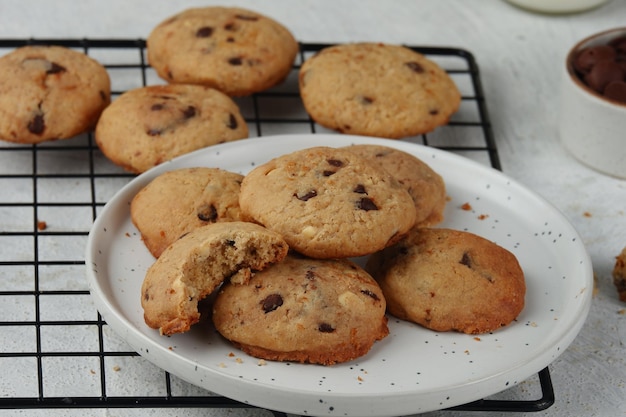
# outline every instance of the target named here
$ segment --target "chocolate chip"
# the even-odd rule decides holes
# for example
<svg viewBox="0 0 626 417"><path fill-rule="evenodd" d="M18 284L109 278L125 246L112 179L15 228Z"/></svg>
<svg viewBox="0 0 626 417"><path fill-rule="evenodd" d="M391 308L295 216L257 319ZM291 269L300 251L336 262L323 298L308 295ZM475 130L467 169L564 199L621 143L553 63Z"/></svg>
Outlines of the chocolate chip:
<svg viewBox="0 0 626 417"><path fill-rule="evenodd" d="M150 136L160 136L163 132L163 130L157 128L154 128L146 130L146 133Z"/></svg>
<svg viewBox="0 0 626 417"><path fill-rule="evenodd" d="M616 54L613 47L606 45L599 45L594 47L585 48L578 54L573 63L576 70L583 73L589 72L596 63L605 60L614 60Z"/></svg>
<svg viewBox="0 0 626 417"><path fill-rule="evenodd" d="M227 125L227 127L233 130L237 129L238 125L238 123L236 118L231 112L229 115L229 119Z"/></svg>
<svg viewBox="0 0 626 417"><path fill-rule="evenodd" d="M159 111L164 109L165 108L164 104L160 103L156 103L158 104L153 104L150 109L152 111Z"/></svg>
<svg viewBox="0 0 626 417"><path fill-rule="evenodd" d="M300 200L303 201L307 201L312 198L317 196L317 194L316 190L311 190L301 195L297 193L294 193L294 196Z"/></svg>
<svg viewBox="0 0 626 417"><path fill-rule="evenodd" d="M209 37L213 34L214 30L212 27L206 26L197 30L196 35L196 37L201 38L205 38Z"/></svg>
<svg viewBox="0 0 626 417"><path fill-rule="evenodd" d="M459 263L468 267L471 268L472 266L471 260L469 254L466 252L464 252L461 259Z"/></svg>
<svg viewBox="0 0 626 417"><path fill-rule="evenodd" d="M241 57L233 57L228 60L229 65L238 66L242 65L243 62Z"/></svg>
<svg viewBox="0 0 626 417"><path fill-rule="evenodd" d="M45 129L45 122L43 113L39 112L34 114L33 118L28 122L27 128L32 134L39 135L43 133Z"/></svg>
<svg viewBox="0 0 626 417"><path fill-rule="evenodd" d="M145 301L149 301L150 299L149 291L145 291L144 294L144 299Z"/></svg>
<svg viewBox="0 0 626 417"><path fill-rule="evenodd" d="M214 222L218 217L218 213L216 207L212 204L206 204L201 206L197 210L197 217L202 221Z"/></svg>
<svg viewBox="0 0 626 417"><path fill-rule="evenodd" d="M236 245L236 241L234 240L228 239L225 241L226 245L227 245L231 247L235 247Z"/></svg>
<svg viewBox="0 0 626 417"><path fill-rule="evenodd" d="M238 27L234 22L230 22L224 25L224 29L228 31L235 31L239 28Z"/></svg>
<svg viewBox="0 0 626 417"><path fill-rule="evenodd" d="M360 199L357 203L357 208L366 211L377 210L379 209L372 199L364 197Z"/></svg>
<svg viewBox="0 0 626 417"><path fill-rule="evenodd" d="M232 43L236 40L232 37L229 37L225 40L229 43Z"/></svg>
<svg viewBox="0 0 626 417"><path fill-rule="evenodd" d="M377 301L381 300L380 299L377 294L369 290L361 290L361 293L372 298Z"/></svg>
<svg viewBox="0 0 626 417"><path fill-rule="evenodd" d="M353 192L361 194L367 194L367 192L364 185L360 184L359 184L354 188Z"/></svg>
<svg viewBox="0 0 626 417"><path fill-rule="evenodd" d="M424 71L424 67L423 69L422 65L417 62L413 61L409 61L411 62L406 62L405 65L414 72L417 73L423 73Z"/></svg>
<svg viewBox="0 0 626 417"><path fill-rule="evenodd" d="M307 270L305 274L306 279L310 280L314 280L315 278L315 273L311 270Z"/></svg>
<svg viewBox="0 0 626 417"><path fill-rule="evenodd" d="M258 17L254 16L249 16L243 15L237 14L239 15L235 15L236 18L241 20L250 21L257 21L258 19Z"/></svg>
<svg viewBox="0 0 626 417"><path fill-rule="evenodd" d="M269 295L264 299L260 302L263 310L266 314L275 310L279 307L283 305L283 299L281 295L275 293Z"/></svg>
<svg viewBox="0 0 626 417"><path fill-rule="evenodd" d="M344 166L344 165L343 161L340 160L330 159L326 161L331 165L336 167L340 167Z"/></svg>
<svg viewBox="0 0 626 417"><path fill-rule="evenodd" d="M626 103L626 82L620 81L616 81L609 83L606 87L604 91L604 95L608 98L624 103Z"/></svg>
<svg viewBox="0 0 626 417"><path fill-rule="evenodd" d="M335 331L331 324L326 323L322 323L318 325L318 330L323 333L331 333Z"/></svg>
<svg viewBox="0 0 626 417"><path fill-rule="evenodd" d="M610 82L623 80L624 74L620 65L612 61L600 61L595 65L585 77L585 80L589 86L598 92L603 93L604 89Z"/></svg>
<svg viewBox="0 0 626 417"><path fill-rule="evenodd" d="M328 177L333 175L337 172L335 171L326 170L322 172L323 176Z"/></svg>
<svg viewBox="0 0 626 417"><path fill-rule="evenodd" d="M54 62L50 62L50 67L46 72L46 74L56 74L67 71L66 70L66 68Z"/></svg>
<svg viewBox="0 0 626 417"><path fill-rule="evenodd" d="M185 119L189 119L195 117L196 113L196 108L193 106L189 106L182 112Z"/></svg>
<svg viewBox="0 0 626 417"><path fill-rule="evenodd" d="M370 97L366 96L358 96L358 99L361 104L368 105L373 103L374 101L374 99Z"/></svg>
<svg viewBox="0 0 626 417"><path fill-rule="evenodd" d="M435 116L433 115L437 115L439 114L439 110L437 109L431 109L429 112L429 114Z"/></svg>

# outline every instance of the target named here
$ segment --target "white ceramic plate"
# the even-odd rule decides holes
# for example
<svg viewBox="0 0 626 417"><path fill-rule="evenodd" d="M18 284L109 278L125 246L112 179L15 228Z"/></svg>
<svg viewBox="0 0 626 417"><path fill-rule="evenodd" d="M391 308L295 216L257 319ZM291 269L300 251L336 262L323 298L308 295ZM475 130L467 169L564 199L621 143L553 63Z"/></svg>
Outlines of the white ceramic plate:
<svg viewBox="0 0 626 417"><path fill-rule="evenodd" d="M319 135L289 135L248 139L207 148L163 164L137 177L126 186L105 206L93 225L86 252L87 271L92 295L99 310L109 325L143 357L180 378L219 394L250 404L274 410L305 415L362 416L385 416L417 413L446 408L483 398L517 384L545 367L561 354L578 333L588 313L592 292L592 269L589 257L578 234L560 213L544 200L500 172L460 156L436 149L399 141L331 134ZM164 337L144 324L140 298L140 288L146 269L155 261L145 248L129 216L129 204L133 196L159 173L183 167L204 166L218 167L243 174L278 155L313 146L345 146L354 143L372 143L395 147L419 157L444 177L450 197L441 226L474 232L514 252L524 270L527 282L526 306L516 322L496 332L477 337L456 333L437 333L390 317L390 336L377 343L367 355L352 362L328 367L290 363L262 362L239 351L223 340L210 325L198 326L186 334ZM472 207L469 211L460 207L466 203Z"/></svg>

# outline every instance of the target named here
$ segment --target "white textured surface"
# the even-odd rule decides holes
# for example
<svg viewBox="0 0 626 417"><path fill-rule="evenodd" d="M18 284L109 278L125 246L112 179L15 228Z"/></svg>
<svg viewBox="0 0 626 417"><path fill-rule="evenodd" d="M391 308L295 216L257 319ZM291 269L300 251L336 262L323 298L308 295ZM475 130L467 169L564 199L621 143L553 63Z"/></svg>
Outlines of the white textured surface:
<svg viewBox="0 0 626 417"><path fill-rule="evenodd" d="M422 45L462 47L472 52L477 59L504 172L545 197L564 213L581 235L591 255L598 282L590 316L573 344L550 368L557 402L546 411L528 416L617 416L626 414L626 316L618 312L626 307L618 301L610 276L615 257L626 244L626 181L606 177L582 166L570 157L559 144L557 129L558 93L562 62L569 47L577 41L595 32L624 25L626 1L614 0L599 8L582 14L551 16L528 13L500 0L469 1L465 0L396 0L389 2L370 0L277 0L261 2L250 0L229 2L265 13L286 24L300 41L313 42L378 41ZM0 3L0 38L50 37L145 38L153 26L168 16L188 6L227 3L214 1L174 2L167 0L124 1L4 0ZM47 410L1 411L1 415L31 415L62 416L66 415L191 416L219 415L203 409L123 410ZM513 392L503 392L497 398L537 397L538 382L532 377ZM235 410L232 415L266 416L270 413ZM428 416L478 415L482 413L438 412ZM80 282L80 271L70 271L71 278ZM91 394L89 385L77 389L79 393ZM16 379L16 385L33 383L29 380ZM24 315L33 310L23 306ZM2 252L13 249L3 246ZM495 416L508 414L490 413Z"/></svg>

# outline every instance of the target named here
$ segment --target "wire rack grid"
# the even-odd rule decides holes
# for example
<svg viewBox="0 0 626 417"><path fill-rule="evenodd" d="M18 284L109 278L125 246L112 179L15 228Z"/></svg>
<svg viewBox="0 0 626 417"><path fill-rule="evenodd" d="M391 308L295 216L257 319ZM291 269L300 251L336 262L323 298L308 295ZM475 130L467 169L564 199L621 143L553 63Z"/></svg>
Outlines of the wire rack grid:
<svg viewBox="0 0 626 417"><path fill-rule="evenodd" d="M101 154L90 132L72 139L31 145L0 142L0 190L15 190L0 192L0 267L0 373L0 409L118 408L133 407L192 407L212 409L254 408L196 387L148 363L112 332L93 306L85 278L84 247L93 221L107 201L134 176L114 165ZM440 64L450 74L462 92L462 105L447 125L427 134L405 140L454 152L501 170L500 162L489 119L477 65L472 54L458 48L410 47ZM304 109L298 93L297 72L303 61L329 44L302 44L292 72L282 84L268 91L236 99L253 137L289 133L332 133L313 122ZM82 51L102 63L111 75L113 99L131 88L163 83L147 63L145 41L140 39L0 39L0 56L20 46L38 44L64 46ZM554 395L548 367L537 373L540 387L539 398L517 398L516 394L482 400L453 408L471 411L541 411L554 404ZM275 416L286 416L281 412L265 410Z"/></svg>

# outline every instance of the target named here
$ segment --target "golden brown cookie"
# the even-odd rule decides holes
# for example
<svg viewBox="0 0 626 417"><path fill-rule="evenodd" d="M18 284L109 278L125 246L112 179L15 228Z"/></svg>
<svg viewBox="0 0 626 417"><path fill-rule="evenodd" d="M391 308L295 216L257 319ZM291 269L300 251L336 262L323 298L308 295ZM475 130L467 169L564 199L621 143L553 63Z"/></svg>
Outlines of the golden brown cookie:
<svg viewBox="0 0 626 417"><path fill-rule="evenodd" d="M429 329L440 331L454 330L470 334L477 334L493 331L512 322L523 309L526 286L523 272L516 258L512 253L490 241L472 233L447 229L415 229L404 239L393 246L371 256L368 261L366 268L379 283L387 301L388 312L396 317L417 323Z"/></svg>
<svg viewBox="0 0 626 417"><path fill-rule="evenodd" d="M96 142L106 157L116 164L133 173L141 173L172 158L209 146L248 137L248 127L239 110L238 106L231 98L216 90L208 87L177 84L179 85L155 85L130 90L117 97L103 113L96 127Z"/></svg>
<svg viewBox="0 0 626 417"><path fill-rule="evenodd" d="M622 301L626 301L626 246L616 258L616 261L612 272L613 280L615 286L618 293L619 299Z"/></svg>
<svg viewBox="0 0 626 417"><path fill-rule="evenodd" d="M68 139L93 128L103 110L110 103L110 80L107 71L100 63L80 52L60 46L24 46L0 57L0 139L13 142L34 144L49 140Z"/></svg>
<svg viewBox="0 0 626 417"><path fill-rule="evenodd" d="M384 297L378 285L364 270L347 260L315 260L288 255L283 261L255 274L247 285L223 285L214 302L213 320L217 330L248 354L263 359L328 365L348 361L366 354L374 343L388 334Z"/></svg>
<svg viewBox="0 0 626 417"><path fill-rule="evenodd" d="M225 279L242 284L246 283L255 272L283 259L288 251L288 247L280 235L255 224L242 222L222 222L195 229L169 246L148 270L142 285L141 294L141 303L146 324L166 335L188 331L192 325L200 320L198 302L210 295Z"/></svg>
<svg viewBox="0 0 626 417"><path fill-rule="evenodd" d="M459 108L461 96L454 82L439 65L420 54L404 46L376 43L352 43L328 47L303 62L299 75L300 92L305 107L311 118L321 125L344 133L389 138L400 138L429 132L442 125L447 124L450 117Z"/></svg>
<svg viewBox="0 0 626 417"><path fill-rule="evenodd" d="M385 169L405 187L413 199L416 209L416 227L430 227L442 222L444 218L443 214L447 200L446 188L443 178L422 160L406 152L394 148L378 145L358 144L345 148L373 161Z"/></svg>
<svg viewBox="0 0 626 417"><path fill-rule="evenodd" d="M206 85L218 89L231 96L240 96L247 95L267 89L281 82L290 72L299 47L292 34L283 25L272 19L254 11L232 7L205 7L189 9L167 19L154 28L147 40L149 62L161 77L171 83L186 83Z"/></svg>
<svg viewBox="0 0 626 417"><path fill-rule="evenodd" d="M197 228L216 222L241 220L238 200L240 187L243 176L238 174L216 168L194 167L165 172L154 179L137 193L130 203L131 220L140 232L144 243L153 256L158 258L165 248L185 234Z"/></svg>
<svg viewBox="0 0 626 417"><path fill-rule="evenodd" d="M328 147L314 147L283 155L257 167L245 176L241 187L239 204L245 220L252 220L280 233L294 250L313 258L339 258L366 255L384 248L402 237L415 223L415 207L409 194L400 183L382 168L348 150Z"/></svg>

